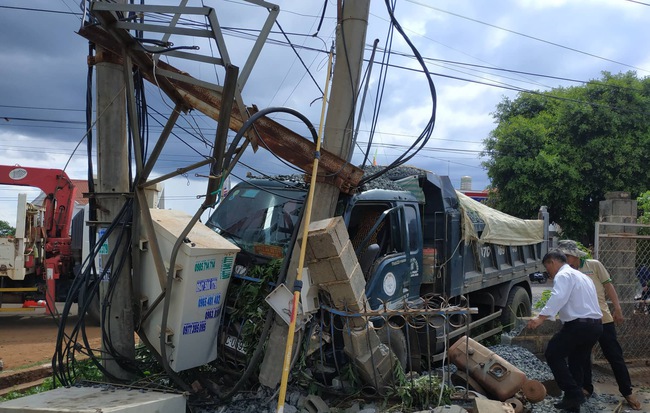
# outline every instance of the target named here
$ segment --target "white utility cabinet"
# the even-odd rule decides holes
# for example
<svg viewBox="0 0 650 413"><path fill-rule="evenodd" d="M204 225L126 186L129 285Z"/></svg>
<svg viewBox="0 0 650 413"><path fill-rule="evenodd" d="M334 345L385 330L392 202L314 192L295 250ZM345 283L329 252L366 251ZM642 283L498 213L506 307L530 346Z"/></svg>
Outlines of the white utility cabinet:
<svg viewBox="0 0 650 413"><path fill-rule="evenodd" d="M165 355L173 371L181 371L209 363L217 358L217 338L226 297L226 293L234 265L236 254L239 248L198 221L182 243L175 262L174 278L171 293L166 299L170 300L165 336ZM142 273L134 275L138 289L135 294L140 300L143 315L150 312L142 325L142 329L155 349L161 354L160 339L164 300L159 300L162 290L153 259L151 237L146 235L146 230L142 228L143 238L140 243L140 253ZM162 258L168 271L173 246L191 219L186 213L174 210L150 209Z"/></svg>

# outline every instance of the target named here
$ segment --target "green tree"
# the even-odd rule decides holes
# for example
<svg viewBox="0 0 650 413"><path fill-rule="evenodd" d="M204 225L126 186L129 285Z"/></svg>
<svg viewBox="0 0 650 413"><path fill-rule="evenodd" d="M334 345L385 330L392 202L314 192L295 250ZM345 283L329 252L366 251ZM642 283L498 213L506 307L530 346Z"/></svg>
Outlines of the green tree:
<svg viewBox="0 0 650 413"><path fill-rule="evenodd" d="M650 224L650 189L641 194L637 199L637 205L639 217L638 218L638 223L645 224Z"/></svg>
<svg viewBox="0 0 650 413"><path fill-rule="evenodd" d="M10 225L7 221L1 220L0 221L0 236L6 237L7 236L11 235L15 235L15 228Z"/></svg>
<svg viewBox="0 0 650 413"><path fill-rule="evenodd" d="M629 191L635 197L647 189L650 182L650 113L650 78L639 79L633 71L614 75L603 71L603 77L581 86L565 88L559 87L547 92L521 93L513 100L505 98L499 103L493 116L497 125L484 142L483 163L492 182L493 192L491 202L500 210L521 217L535 217L541 204L548 206L551 219L562 227L565 236L588 243L592 240L595 222L598 218L598 206L605 193L611 191Z"/></svg>

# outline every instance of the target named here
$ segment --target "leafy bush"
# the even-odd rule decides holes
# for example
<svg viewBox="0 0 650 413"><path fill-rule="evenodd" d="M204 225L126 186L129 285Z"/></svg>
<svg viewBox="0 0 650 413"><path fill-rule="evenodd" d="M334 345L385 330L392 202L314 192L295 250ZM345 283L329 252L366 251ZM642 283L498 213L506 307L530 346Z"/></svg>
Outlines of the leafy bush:
<svg viewBox="0 0 650 413"><path fill-rule="evenodd" d="M542 293L540 300L538 300L534 305L535 310L540 310L545 306L551 295L551 290L544 290Z"/></svg>

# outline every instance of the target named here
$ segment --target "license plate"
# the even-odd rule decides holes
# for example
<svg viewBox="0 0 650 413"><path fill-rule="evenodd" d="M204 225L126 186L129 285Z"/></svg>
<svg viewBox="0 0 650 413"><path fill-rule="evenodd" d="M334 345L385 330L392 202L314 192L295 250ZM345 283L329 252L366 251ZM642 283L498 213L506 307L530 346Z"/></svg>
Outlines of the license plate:
<svg viewBox="0 0 650 413"><path fill-rule="evenodd" d="M246 354L246 351L245 351L243 342L235 337L230 335L228 335L225 342L225 346L234 350L242 354Z"/></svg>

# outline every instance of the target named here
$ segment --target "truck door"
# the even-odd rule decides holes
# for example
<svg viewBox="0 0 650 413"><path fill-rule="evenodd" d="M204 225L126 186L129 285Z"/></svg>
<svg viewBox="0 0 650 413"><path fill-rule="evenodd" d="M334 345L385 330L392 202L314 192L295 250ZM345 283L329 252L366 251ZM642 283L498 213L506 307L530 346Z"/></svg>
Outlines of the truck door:
<svg viewBox="0 0 650 413"><path fill-rule="evenodd" d="M402 303L404 298L414 297L418 295L421 281L422 254L421 249L421 234L416 205L397 205L387 202L370 204L361 203L354 206L349 217L349 233L366 279L366 294L373 310L380 307L382 303L398 305Z"/></svg>

